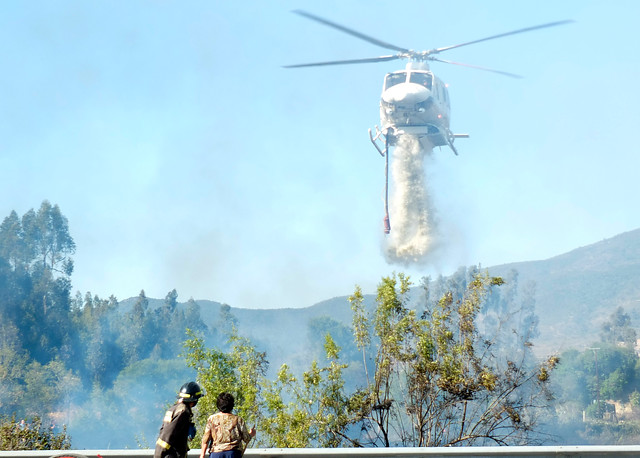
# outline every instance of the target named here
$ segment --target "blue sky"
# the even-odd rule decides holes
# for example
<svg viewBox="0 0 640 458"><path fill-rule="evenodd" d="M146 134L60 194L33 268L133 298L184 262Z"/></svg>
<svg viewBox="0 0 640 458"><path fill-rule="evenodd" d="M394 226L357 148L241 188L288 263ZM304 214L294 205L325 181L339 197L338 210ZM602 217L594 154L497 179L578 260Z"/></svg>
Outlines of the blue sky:
<svg viewBox="0 0 640 458"><path fill-rule="evenodd" d="M490 265L547 258L640 227L637 132L640 119L638 1L512 1L268 1L251 0L240 3L201 1L96 1L2 2L0 18L1 61L0 88L0 217L38 207L44 199L59 205L77 245L73 290L124 299L145 290L147 296L162 298L175 287L180 299L208 299L248 308L304 307L329 298L352 293L356 283L370 294L381 277L401 270L417 281L424 275L450 274L460 265ZM460 155L437 149L426 163L428 193L434 207L438 249L426 266L388 265L383 255L382 202L384 162L368 141L367 129L379 123L378 104L384 73L402 68L403 62L285 70L282 65L391 54L386 50L291 13L300 8L404 48L432 49L556 20L573 19L575 23L464 47L442 54L441 58L523 74L521 80L434 62L430 68L450 86L453 131L471 135L456 142Z"/></svg>

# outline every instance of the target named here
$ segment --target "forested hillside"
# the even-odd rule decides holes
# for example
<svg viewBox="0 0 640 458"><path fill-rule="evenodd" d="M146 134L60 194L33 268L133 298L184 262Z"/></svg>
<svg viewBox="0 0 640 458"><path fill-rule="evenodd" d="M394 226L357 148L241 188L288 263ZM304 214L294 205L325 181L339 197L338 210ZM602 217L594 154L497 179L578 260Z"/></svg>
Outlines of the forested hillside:
<svg viewBox="0 0 640 458"><path fill-rule="evenodd" d="M143 290L137 297L122 300L72 291L73 255L76 249L68 223L57 205L44 201L38 210L31 210L21 216L12 211L0 224L0 416L40 416L55 429L67 424L75 448L117 448L153 445L162 413L182 383L197 376L197 368L188 366L184 342L196 335L209 348L223 353L231 350L230 335L243 336L264 358L266 375L275 379L284 362L296 374L325 358L325 336L329 333L340 351L346 389L354 389L365 380L357 368L362 368L362 350L354 339L352 304L346 295L301 309L258 310L240 309L208 300L179 300L178 292L170 289L164 298L147 298ZM514 313L517 330L528 330L526 345L540 357L561 356L553 383L557 393L555 409L547 421L575 442L590 443L613 440L624 443L640 436L635 425L639 403L640 364L634 348L640 308L640 229L545 261L521 263L489 268L490 274L504 277L505 284L485 301L477 320L481 330L492 328L504 314ZM440 298L452 291L461 296L476 268L462 268L448 278L418 279L406 296L406 309L427 316ZM381 298L366 293L362 297L363 310L374 311ZM582 422L584 412L597 421L610 420L594 429ZM612 405L618 406L616 421L610 416ZM592 408L596 399L603 402Z"/></svg>
<svg viewBox="0 0 640 458"><path fill-rule="evenodd" d="M0 413L6 415L46 417L53 427L72 423L86 425L86 429L76 429L78 436L96 433L115 425L113 437L101 439L102 444L131 444L132 436L125 430L138 431L138 437L155 434L157 426L147 427L147 405L161 409L167 401L166 394L172 392L193 374L178 357L187 328L202 332L206 327L200 318L199 305L193 301L178 307L176 290L169 291L161 306L151 309L143 291L125 311L114 296L104 299L87 293L71 296L73 265L72 256L76 248L68 228L68 222L57 206L45 201L37 211L31 210L20 218L14 211L0 224ZM156 377L153 385L137 385L139 374ZM136 404L146 406L136 417Z"/></svg>

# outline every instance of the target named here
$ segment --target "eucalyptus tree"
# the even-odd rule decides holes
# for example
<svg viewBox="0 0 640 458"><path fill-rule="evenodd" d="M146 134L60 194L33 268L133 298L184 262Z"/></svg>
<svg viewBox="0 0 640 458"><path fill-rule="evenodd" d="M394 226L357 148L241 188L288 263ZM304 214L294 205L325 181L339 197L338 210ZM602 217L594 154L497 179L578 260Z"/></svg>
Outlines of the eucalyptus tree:
<svg viewBox="0 0 640 458"><path fill-rule="evenodd" d="M142 289L131 309L121 316L119 325L120 333L117 343L122 348L126 366L148 357L155 344L156 335L154 317L149 308L149 301L144 291Z"/></svg>
<svg viewBox="0 0 640 458"><path fill-rule="evenodd" d="M58 205L53 205L46 200L41 205L37 212L30 210L22 217L22 229L26 243L29 247L34 263L39 263L46 270L70 276L73 270L73 262L70 256L75 253L76 245L69 232L68 220L62 214Z"/></svg>
<svg viewBox="0 0 640 458"><path fill-rule="evenodd" d="M117 343L120 336L128 332L120 327L124 320L118 314L119 304L117 298L112 295L107 299L102 299L97 295L93 296L88 291L83 298L78 291L72 309L73 324L77 330L75 344L78 348L81 356L73 367L82 375L85 380L102 388L108 388L125 365L125 356L122 346Z"/></svg>
<svg viewBox="0 0 640 458"><path fill-rule="evenodd" d="M58 207L44 200L37 212L31 208L20 219L14 210L5 218L0 226L0 256L3 260L0 264L1 275L7 289L2 292L2 301L6 308L6 317L14 322L21 332L23 347L40 362L45 364L57 355L67 362L76 356L70 344L70 322L69 317L71 300L70 295L71 284L70 279L73 269L73 261L71 257L75 252L75 243L70 234L67 220Z"/></svg>
<svg viewBox="0 0 640 458"><path fill-rule="evenodd" d="M465 282L465 292L459 295L454 288L446 291L435 304L425 304L425 311L419 316L415 307L410 307L411 280L402 273L383 278L378 287L375 310L369 315L363 305L363 295L358 287L350 300L354 313L353 325L356 342L363 352L368 373L368 382L351 401L359 400L358 415L352 419L360 428L357 443L364 446L435 446L500 444L507 445L536 443L539 438L536 430L538 415L549 403L551 396L548 386L549 377L558 360L555 356L534 364L528 332L524 334L510 352L494 352L501 333L520 333L518 327L508 326L507 321L519 315L511 311L503 313L500 326L490 326L497 334L489 335L479 332L480 311L493 290L504 283L503 278L489 276L486 272L474 271Z"/></svg>

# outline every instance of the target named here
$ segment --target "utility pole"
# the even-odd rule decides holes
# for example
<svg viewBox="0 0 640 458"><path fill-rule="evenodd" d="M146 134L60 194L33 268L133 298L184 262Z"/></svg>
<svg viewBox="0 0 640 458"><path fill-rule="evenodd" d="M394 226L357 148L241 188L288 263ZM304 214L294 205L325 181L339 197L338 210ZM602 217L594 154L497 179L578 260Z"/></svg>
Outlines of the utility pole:
<svg viewBox="0 0 640 458"><path fill-rule="evenodd" d="M596 390L597 410L599 416L601 414L600 407L600 394L599 381L598 364L597 351L601 349L599 348L595 348L591 347L587 349L594 351L595 360L595 364L596 384Z"/></svg>

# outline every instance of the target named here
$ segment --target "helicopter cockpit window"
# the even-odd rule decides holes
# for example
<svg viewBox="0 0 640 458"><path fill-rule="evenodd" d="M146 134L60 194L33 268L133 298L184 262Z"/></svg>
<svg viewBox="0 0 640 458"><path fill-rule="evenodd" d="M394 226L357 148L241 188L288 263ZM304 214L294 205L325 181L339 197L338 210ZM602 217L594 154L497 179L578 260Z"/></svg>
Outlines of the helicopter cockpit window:
<svg viewBox="0 0 640 458"><path fill-rule="evenodd" d="M410 82L422 85L428 89L432 89L432 75L429 73L411 73L410 78Z"/></svg>
<svg viewBox="0 0 640 458"><path fill-rule="evenodd" d="M398 84L406 82L406 72L398 72L396 73L391 73L387 74L385 82L385 89L387 89Z"/></svg>

